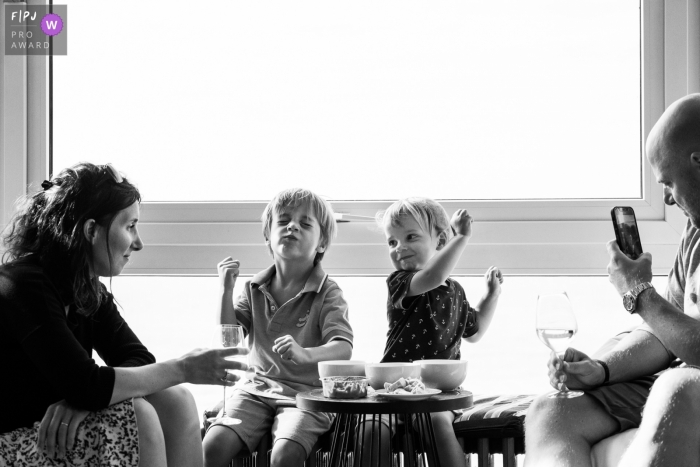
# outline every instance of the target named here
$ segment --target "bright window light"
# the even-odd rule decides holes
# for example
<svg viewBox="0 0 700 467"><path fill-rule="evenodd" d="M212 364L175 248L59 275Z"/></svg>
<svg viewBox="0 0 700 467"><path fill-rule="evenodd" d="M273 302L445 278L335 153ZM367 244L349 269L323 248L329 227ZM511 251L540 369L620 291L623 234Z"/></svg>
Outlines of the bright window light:
<svg viewBox="0 0 700 467"><path fill-rule="evenodd" d="M442 199L568 199L641 197L640 6L638 0L529 0L408 2L403 0L229 2L222 0L177 5L162 0L129 5L98 2L71 3L69 55L54 58L54 171L82 160L113 163L138 183L146 201L266 201L282 188L302 185L335 200L388 200L415 195ZM105 20L119 26L106 33Z"/></svg>

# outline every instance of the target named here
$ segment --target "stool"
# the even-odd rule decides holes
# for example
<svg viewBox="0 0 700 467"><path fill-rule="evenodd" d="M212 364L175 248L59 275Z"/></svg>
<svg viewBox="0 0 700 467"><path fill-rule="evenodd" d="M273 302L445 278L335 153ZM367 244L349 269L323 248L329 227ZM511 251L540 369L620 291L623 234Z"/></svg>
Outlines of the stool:
<svg viewBox="0 0 700 467"><path fill-rule="evenodd" d="M493 465L492 454L499 453L503 455L503 467L516 467L516 455L525 454L524 437L524 421L527 410L535 395L505 395L491 396L475 396L473 407L464 411L462 415L456 419L453 425L457 438L463 441L465 453L476 453L478 457L478 467L487 467Z"/></svg>

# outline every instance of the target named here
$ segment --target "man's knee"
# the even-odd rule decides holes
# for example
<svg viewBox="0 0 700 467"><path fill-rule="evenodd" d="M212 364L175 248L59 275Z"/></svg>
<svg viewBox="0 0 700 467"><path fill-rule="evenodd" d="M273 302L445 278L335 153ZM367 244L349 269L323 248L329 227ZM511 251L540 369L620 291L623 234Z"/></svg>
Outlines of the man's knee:
<svg viewBox="0 0 700 467"><path fill-rule="evenodd" d="M653 386L645 410L645 418L656 410L666 413L672 412L676 416L683 416L697 419L700 414L700 370L692 368L682 368L667 371L660 375Z"/></svg>

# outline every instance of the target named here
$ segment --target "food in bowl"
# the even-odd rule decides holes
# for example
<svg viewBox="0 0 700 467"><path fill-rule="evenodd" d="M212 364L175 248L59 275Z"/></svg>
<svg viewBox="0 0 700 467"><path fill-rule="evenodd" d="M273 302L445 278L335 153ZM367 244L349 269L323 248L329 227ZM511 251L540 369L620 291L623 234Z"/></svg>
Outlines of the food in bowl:
<svg viewBox="0 0 700 467"><path fill-rule="evenodd" d="M453 390L461 386L466 377L467 371L467 360L444 360L436 359L434 360L421 360L421 379L427 388L432 388L444 391Z"/></svg>
<svg viewBox="0 0 700 467"><path fill-rule="evenodd" d="M387 394L425 394L425 386L419 379L413 378L406 379L400 378L399 380L391 384L385 382L384 388Z"/></svg>
<svg viewBox="0 0 700 467"><path fill-rule="evenodd" d="M388 362L386 363L369 363L365 365L366 376L369 378L370 384L374 389L383 389L385 383L393 383L397 381L401 378L407 379L412 378L419 378L421 374L421 368L419 363L415 362L411 363L403 362Z"/></svg>
<svg viewBox="0 0 700 467"><path fill-rule="evenodd" d="M322 361L318 363L318 371L320 377L339 376L365 376L365 361L353 360L334 360L332 361Z"/></svg>
<svg viewBox="0 0 700 467"><path fill-rule="evenodd" d="M328 398L343 399L357 399L367 396L367 389L369 381L366 377L352 376L334 376L330 377L324 377L320 378L322 382L323 391L323 395Z"/></svg>

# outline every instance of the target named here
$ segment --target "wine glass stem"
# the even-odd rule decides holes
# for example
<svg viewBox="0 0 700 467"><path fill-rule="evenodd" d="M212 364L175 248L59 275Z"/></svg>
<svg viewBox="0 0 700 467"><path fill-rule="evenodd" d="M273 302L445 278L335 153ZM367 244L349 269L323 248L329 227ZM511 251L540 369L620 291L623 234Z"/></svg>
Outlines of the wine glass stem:
<svg viewBox="0 0 700 467"><path fill-rule="evenodd" d="M223 390L223 406L222 411L223 409L222 416L223 417L227 416L226 415L226 383L224 383Z"/></svg>

